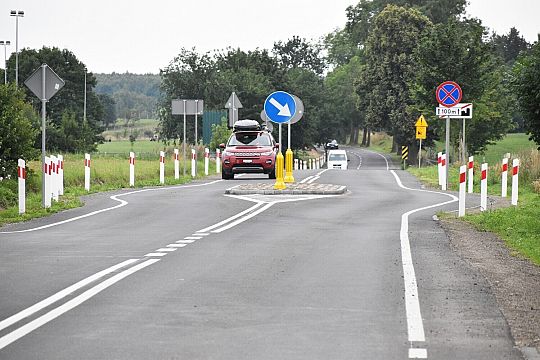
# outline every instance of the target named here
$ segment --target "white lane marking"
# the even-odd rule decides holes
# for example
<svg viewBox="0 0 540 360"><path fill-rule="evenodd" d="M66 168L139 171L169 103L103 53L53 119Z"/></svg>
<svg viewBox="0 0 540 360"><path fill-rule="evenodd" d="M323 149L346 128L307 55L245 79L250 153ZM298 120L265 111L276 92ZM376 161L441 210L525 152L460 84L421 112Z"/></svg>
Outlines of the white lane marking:
<svg viewBox="0 0 540 360"><path fill-rule="evenodd" d="M138 259L130 259L101 271L82 280L35 304L5 319L0 322L0 331L23 319L35 313L56 302L83 287L121 268L138 261Z"/></svg>
<svg viewBox="0 0 540 360"><path fill-rule="evenodd" d="M266 203L263 207L256 210L252 212L247 215L236 220L229 224L217 229L211 231L214 233L219 233L226 230L231 228L255 216L271 207L271 206L275 204L275 202L271 203Z"/></svg>
<svg viewBox="0 0 540 360"><path fill-rule="evenodd" d="M176 241L176 243L185 244L190 244L196 241L194 240L178 240L180 241Z"/></svg>
<svg viewBox="0 0 540 360"><path fill-rule="evenodd" d="M380 156L385 160L386 164L386 168L387 172L389 170L389 166L388 159L383 155L379 153L365 149L364 151L375 154Z"/></svg>
<svg viewBox="0 0 540 360"><path fill-rule="evenodd" d="M0 350L13 342L51 321L70 310L78 306L107 288L120 281L130 275L148 266L160 261L160 259L150 259L121 272L102 282L90 289L38 318L0 338Z"/></svg>
<svg viewBox="0 0 540 360"><path fill-rule="evenodd" d="M156 252L172 252L176 250L175 248L160 248L156 250L154 251Z"/></svg>
<svg viewBox="0 0 540 360"><path fill-rule="evenodd" d="M402 261L404 277L405 296L406 314L408 330L408 341L425 342L425 336L419 301L417 282L412 258L408 233L408 219L411 214L428 209L437 207L456 202L458 198L450 194L426 190L409 188L404 186L395 171L390 170L395 179L399 187L408 190L438 194L451 197L451 200L415 209L402 214L400 236Z"/></svg>
<svg viewBox="0 0 540 360"><path fill-rule="evenodd" d="M305 183L310 180L310 179L314 177L314 175L310 175L312 176L309 176L300 181L299 183Z"/></svg>
<svg viewBox="0 0 540 360"><path fill-rule="evenodd" d="M261 202L257 202L256 204L249 208L241 212L222 221L218 223L205 228L197 231L195 232L208 232L240 217L254 210L264 204Z"/></svg>
<svg viewBox="0 0 540 360"><path fill-rule="evenodd" d="M188 240L198 240L203 238L199 236L198 236L188 236L183 239Z"/></svg>
<svg viewBox="0 0 540 360"><path fill-rule="evenodd" d="M211 234L209 233L200 233L198 232L192 235L197 236L207 236Z"/></svg>
<svg viewBox="0 0 540 360"><path fill-rule="evenodd" d="M144 255L144 257L161 257L166 255L168 254L163 252L160 252L156 253L149 253Z"/></svg>
<svg viewBox="0 0 540 360"><path fill-rule="evenodd" d="M409 358L412 359L427 359L427 349L419 348L410 348L409 351Z"/></svg>
<svg viewBox="0 0 540 360"><path fill-rule="evenodd" d="M179 248L187 246L187 244L168 244L167 247L174 248Z"/></svg>
<svg viewBox="0 0 540 360"><path fill-rule="evenodd" d="M117 197L130 195L138 193L152 191L169 190L183 188L187 188L205 186L213 184L223 180L216 180L208 183L189 185L182 185L169 187L155 188L145 189L133 191L126 193L110 196L110 199L120 202L120 204L107 208L98 210L82 215L54 223L49 224L33 228L23 230L0 232L0 234L10 234L31 232L49 228L55 226L61 225L95 215L99 214L103 212L114 210L124 206L128 204L128 202Z"/></svg>

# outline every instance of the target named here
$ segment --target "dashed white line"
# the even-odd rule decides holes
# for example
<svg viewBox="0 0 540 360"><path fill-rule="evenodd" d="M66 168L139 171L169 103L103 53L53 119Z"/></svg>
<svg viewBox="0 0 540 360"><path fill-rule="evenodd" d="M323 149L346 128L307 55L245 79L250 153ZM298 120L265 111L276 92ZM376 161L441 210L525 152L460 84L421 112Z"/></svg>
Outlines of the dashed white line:
<svg viewBox="0 0 540 360"><path fill-rule="evenodd" d="M197 240L202 239L202 237L198 236L188 236L183 238L186 240Z"/></svg>
<svg viewBox="0 0 540 360"><path fill-rule="evenodd" d="M211 234L209 233L200 233L198 232L192 235L197 236L207 236Z"/></svg>
<svg viewBox="0 0 540 360"><path fill-rule="evenodd" d="M427 359L427 349L419 348L410 348L409 351L409 358L412 359Z"/></svg>
<svg viewBox="0 0 540 360"><path fill-rule="evenodd" d="M156 250L154 251L156 252L172 252L176 250L175 248L160 248Z"/></svg>
<svg viewBox="0 0 540 360"><path fill-rule="evenodd" d="M187 246L187 244L168 244L167 247L174 248L181 248Z"/></svg>
<svg viewBox="0 0 540 360"><path fill-rule="evenodd" d="M176 241L176 243L183 244L190 244L196 241L194 240L180 240Z"/></svg>
<svg viewBox="0 0 540 360"><path fill-rule="evenodd" d="M143 256L146 257L161 257L167 255L167 253L163 252L159 252L155 253L149 253Z"/></svg>

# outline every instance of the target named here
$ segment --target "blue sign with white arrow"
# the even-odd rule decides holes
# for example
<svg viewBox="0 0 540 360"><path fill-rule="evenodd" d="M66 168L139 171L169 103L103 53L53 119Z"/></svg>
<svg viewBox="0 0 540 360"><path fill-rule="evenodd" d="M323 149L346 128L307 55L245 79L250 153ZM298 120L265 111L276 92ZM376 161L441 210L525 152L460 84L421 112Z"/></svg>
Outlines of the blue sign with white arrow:
<svg viewBox="0 0 540 360"><path fill-rule="evenodd" d="M289 121L295 114L296 110L296 103L294 97L290 94L286 92L282 91L276 91L268 96L264 104L264 110L268 119L273 122L278 123L285 123Z"/></svg>

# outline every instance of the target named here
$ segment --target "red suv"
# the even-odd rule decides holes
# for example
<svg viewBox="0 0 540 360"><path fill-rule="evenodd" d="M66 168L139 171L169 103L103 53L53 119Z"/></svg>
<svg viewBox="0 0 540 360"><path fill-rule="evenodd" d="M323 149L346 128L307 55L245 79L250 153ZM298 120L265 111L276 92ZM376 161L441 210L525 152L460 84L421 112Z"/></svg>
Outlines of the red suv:
<svg viewBox="0 0 540 360"><path fill-rule="evenodd" d="M234 174L245 173L261 173L268 174L270 179L275 179L275 159L279 147L270 133L267 129L263 129L257 121L253 120L238 120L234 126L234 132L230 137L226 145L221 143L219 147L223 150L222 157L222 179L234 179Z"/></svg>

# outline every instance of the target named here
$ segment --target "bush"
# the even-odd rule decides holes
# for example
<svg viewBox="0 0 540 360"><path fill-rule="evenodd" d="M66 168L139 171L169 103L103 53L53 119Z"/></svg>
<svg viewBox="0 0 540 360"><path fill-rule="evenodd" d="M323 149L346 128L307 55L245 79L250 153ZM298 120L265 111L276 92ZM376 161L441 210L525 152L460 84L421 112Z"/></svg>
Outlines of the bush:
<svg viewBox="0 0 540 360"><path fill-rule="evenodd" d="M4 179L0 181L0 208L3 209L16 204L18 200L18 193L17 181L12 179Z"/></svg>

